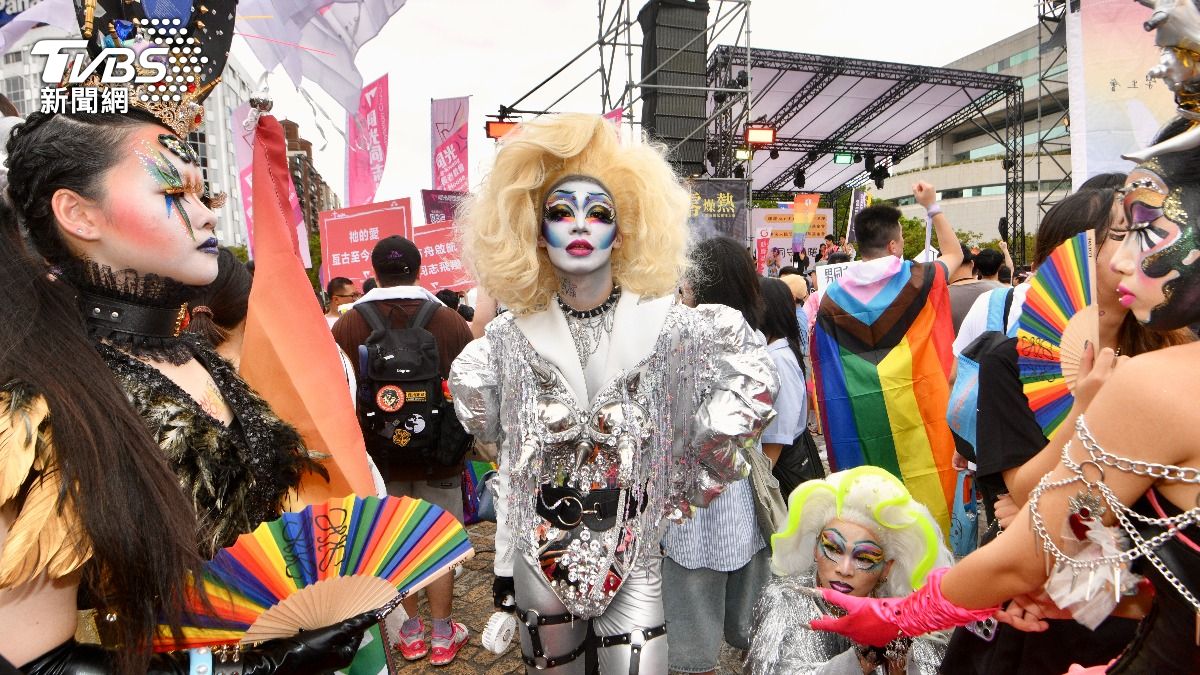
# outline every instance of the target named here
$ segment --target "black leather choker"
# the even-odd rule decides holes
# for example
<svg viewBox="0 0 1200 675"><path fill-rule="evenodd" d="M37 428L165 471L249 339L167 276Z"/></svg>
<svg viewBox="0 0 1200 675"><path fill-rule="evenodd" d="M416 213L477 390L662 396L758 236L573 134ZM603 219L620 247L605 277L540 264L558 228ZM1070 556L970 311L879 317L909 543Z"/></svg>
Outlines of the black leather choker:
<svg viewBox="0 0 1200 675"><path fill-rule="evenodd" d="M120 333L132 336L163 339L179 338L188 316L188 305L184 303L176 307L154 307L121 301L85 292L81 292L79 301L82 313L88 322L107 333Z"/></svg>

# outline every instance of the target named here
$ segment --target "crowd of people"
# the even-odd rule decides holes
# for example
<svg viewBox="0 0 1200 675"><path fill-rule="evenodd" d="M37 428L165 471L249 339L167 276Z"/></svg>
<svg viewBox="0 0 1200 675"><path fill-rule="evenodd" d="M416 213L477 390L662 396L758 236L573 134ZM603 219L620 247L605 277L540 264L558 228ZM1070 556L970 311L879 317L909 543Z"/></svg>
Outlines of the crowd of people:
<svg viewBox="0 0 1200 675"><path fill-rule="evenodd" d="M723 644L739 652L748 673L1200 673L1200 549L1200 437L1192 420L1200 371L1200 144L1191 139L1196 111L1184 97L1181 112L1129 173L1095 175L1047 213L1037 231L1033 271L1076 234L1093 232L1095 332L1085 346L1065 421L1051 434L1035 419L1022 382L1017 330L1030 290L1005 247L973 249L959 242L931 184L912 186L940 252L934 260L905 260L900 211L882 202L863 208L853 219L854 242L830 235L815 254L774 252L762 276L743 242L721 237L689 241L687 194L658 144L625 141L602 116L567 114L530 119L504 138L489 176L457 213L462 252L479 287L471 295L421 286L421 250L404 236L386 237L371 251L371 286L340 276L325 284L325 306L297 301L295 312L323 312L345 376L343 405L355 410L376 494L420 498L464 521L469 500L463 462L472 450L494 458L494 605L517 619L521 659L530 673L716 673ZM448 666L471 639L448 572L426 586L428 622L413 594L394 619L373 612L231 650L151 650L164 625L176 636L191 614L202 564L245 533L298 507L301 480L328 478L326 458L242 378L253 271L213 238L220 195L211 193L185 136L199 120L158 104L121 113L35 113L7 124L0 243L0 673L329 673L351 666L365 631L377 624L398 659ZM1163 9L1160 45L1194 61L1192 25ZM202 41L207 54L227 51L232 25ZM1200 84L1183 66L1163 72L1183 92ZM854 261L817 290L817 267ZM112 0L103 16L142 12L139 4ZM202 77L220 77L219 60Z"/></svg>

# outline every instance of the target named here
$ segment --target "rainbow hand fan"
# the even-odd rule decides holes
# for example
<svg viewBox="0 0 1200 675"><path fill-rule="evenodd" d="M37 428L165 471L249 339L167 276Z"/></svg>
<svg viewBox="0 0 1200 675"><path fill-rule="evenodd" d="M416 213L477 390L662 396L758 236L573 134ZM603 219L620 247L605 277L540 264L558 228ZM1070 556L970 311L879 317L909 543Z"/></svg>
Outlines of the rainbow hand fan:
<svg viewBox="0 0 1200 675"><path fill-rule="evenodd" d="M1093 304L1095 284L1095 249L1094 232L1090 230L1072 237L1055 249L1031 279L1018 322L1017 343L1019 377L1030 406L1046 437L1050 438L1065 419L1073 404L1072 392L1086 341L1096 344L1098 332L1098 314Z"/></svg>
<svg viewBox="0 0 1200 675"><path fill-rule="evenodd" d="M167 626L161 626L154 646L160 650L182 649L239 642L246 643L293 636L300 631L327 626L385 606L421 588L474 554L462 524L438 506L410 497L348 497L314 505L263 524L218 553L204 568L203 585L212 609L207 611L193 590L182 641L173 639Z"/></svg>

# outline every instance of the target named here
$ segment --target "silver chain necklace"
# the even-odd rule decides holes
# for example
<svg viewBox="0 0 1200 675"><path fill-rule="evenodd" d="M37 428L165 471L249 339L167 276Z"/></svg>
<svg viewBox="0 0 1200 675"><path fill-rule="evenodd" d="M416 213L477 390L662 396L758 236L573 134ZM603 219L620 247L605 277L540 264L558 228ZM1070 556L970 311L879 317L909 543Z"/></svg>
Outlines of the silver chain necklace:
<svg viewBox="0 0 1200 675"><path fill-rule="evenodd" d="M611 333L614 324L615 312L611 311L621 296L621 288L615 285L608 298L598 307L588 310L576 310L565 303L560 296L556 296L559 308L563 312L578 355L581 367L585 369L590 359L596 352L604 335Z"/></svg>
<svg viewBox="0 0 1200 675"><path fill-rule="evenodd" d="M1071 441L1064 445L1062 463L1077 475L1063 480L1051 481L1048 473L1030 495L1030 511L1035 532L1042 543L1043 550L1054 558L1057 565L1071 568L1074 572L1085 571L1092 575L1101 567L1111 568L1115 577L1122 567L1126 568L1137 559L1144 556L1200 615L1200 602L1157 555L1156 550L1185 527L1200 523L1200 505L1175 516L1159 518L1148 517L1126 506L1103 481L1103 465L1128 473L1187 484L1200 484L1200 473L1197 469L1132 460L1106 452L1096 443L1081 415L1076 422L1076 436L1090 458L1078 464L1070 456ZM1134 545L1129 549L1116 554L1080 560L1063 552L1050 536L1038 506L1042 494L1050 489L1067 486L1074 483L1083 483L1082 495L1098 492ZM1149 538L1143 537L1133 520L1162 529L1160 533ZM1099 478L1093 482L1087 479L1083 468L1089 465L1099 470ZM1099 518L1103 511L1093 514Z"/></svg>

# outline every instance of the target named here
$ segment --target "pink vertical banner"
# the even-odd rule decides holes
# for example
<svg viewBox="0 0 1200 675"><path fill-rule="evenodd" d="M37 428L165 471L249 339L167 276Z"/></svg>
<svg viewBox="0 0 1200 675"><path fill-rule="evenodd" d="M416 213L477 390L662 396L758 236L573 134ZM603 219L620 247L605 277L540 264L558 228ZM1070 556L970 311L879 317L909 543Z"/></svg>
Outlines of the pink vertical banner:
<svg viewBox="0 0 1200 675"><path fill-rule="evenodd" d="M373 202L386 163L389 122L388 78L386 74L380 78L364 87L361 94L357 114L348 116L349 141L347 147L347 207Z"/></svg>
<svg viewBox="0 0 1200 675"><path fill-rule="evenodd" d="M431 134L433 190L467 191L469 186L468 167L468 123L469 96L447 99L436 99L431 101Z"/></svg>

